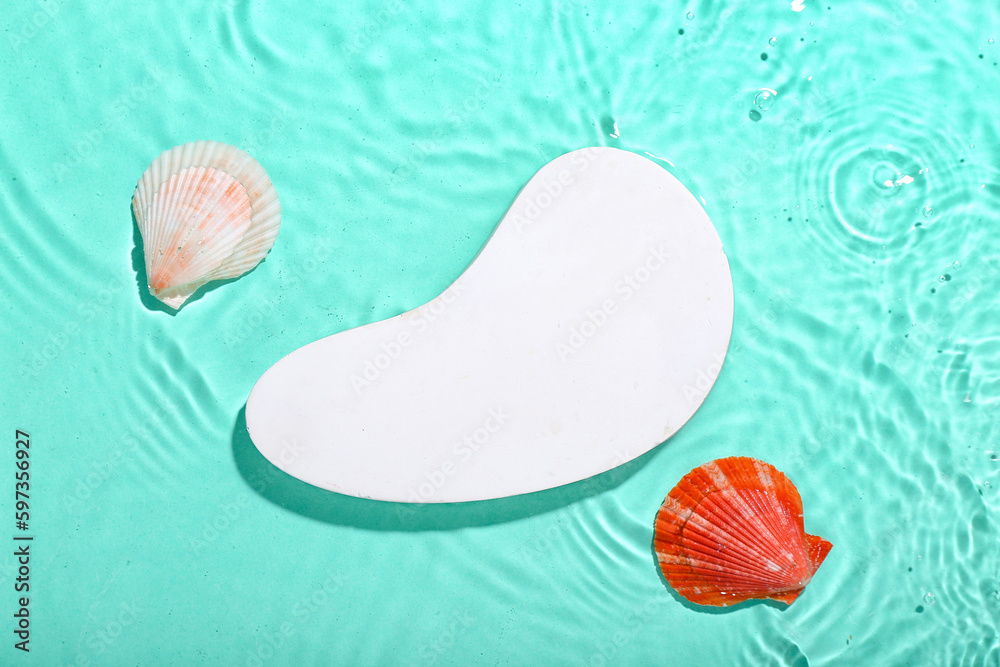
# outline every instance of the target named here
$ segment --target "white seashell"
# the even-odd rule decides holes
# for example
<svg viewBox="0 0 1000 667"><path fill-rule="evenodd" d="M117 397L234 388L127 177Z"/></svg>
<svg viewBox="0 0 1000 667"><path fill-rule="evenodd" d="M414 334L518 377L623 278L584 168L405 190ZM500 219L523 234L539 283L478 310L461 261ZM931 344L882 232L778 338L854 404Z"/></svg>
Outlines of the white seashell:
<svg viewBox="0 0 1000 667"><path fill-rule="evenodd" d="M277 193L262 166L247 153L235 147L212 141L198 141L169 149L155 159L140 179L133 197L133 211L142 237L148 285L151 294L171 308L178 309L201 286L211 281L238 277L252 269L267 255L280 229L281 208Z"/></svg>

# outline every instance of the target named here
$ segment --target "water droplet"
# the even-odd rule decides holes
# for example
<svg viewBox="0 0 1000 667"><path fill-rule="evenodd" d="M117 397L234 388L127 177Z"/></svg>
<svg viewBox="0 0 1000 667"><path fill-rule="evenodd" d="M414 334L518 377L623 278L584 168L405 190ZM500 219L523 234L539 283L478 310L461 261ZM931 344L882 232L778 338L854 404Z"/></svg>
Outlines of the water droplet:
<svg viewBox="0 0 1000 667"><path fill-rule="evenodd" d="M695 14L693 12L689 12L685 15L688 20L692 20L695 18Z"/></svg>
<svg viewBox="0 0 1000 667"><path fill-rule="evenodd" d="M922 212L924 217L928 218L933 214L933 210L932 206L928 205L923 208Z"/></svg>
<svg viewBox="0 0 1000 667"><path fill-rule="evenodd" d="M962 263L960 261L956 261L954 262L953 262L952 266L957 269L962 267Z"/></svg>
<svg viewBox="0 0 1000 667"><path fill-rule="evenodd" d="M775 46L777 43L777 37L771 37L768 42L770 46Z"/></svg>
<svg viewBox="0 0 1000 667"><path fill-rule="evenodd" d="M992 38L991 37L988 41L989 44L994 44L994 39Z"/></svg>
<svg viewBox="0 0 1000 667"><path fill-rule="evenodd" d="M754 103L759 109L764 110L770 109L773 103L774 96L770 90L763 90L758 92L754 99Z"/></svg>
<svg viewBox="0 0 1000 667"><path fill-rule="evenodd" d="M941 275L939 278L939 282L946 282L951 280L951 275L946 273L946 274Z"/></svg>
<svg viewBox="0 0 1000 667"><path fill-rule="evenodd" d="M758 110L754 109L749 112L749 117L752 121L757 122L761 120L762 114Z"/></svg>
<svg viewBox="0 0 1000 667"><path fill-rule="evenodd" d="M928 591L923 597L923 601L928 605L932 605L936 602L936 598L934 594Z"/></svg>

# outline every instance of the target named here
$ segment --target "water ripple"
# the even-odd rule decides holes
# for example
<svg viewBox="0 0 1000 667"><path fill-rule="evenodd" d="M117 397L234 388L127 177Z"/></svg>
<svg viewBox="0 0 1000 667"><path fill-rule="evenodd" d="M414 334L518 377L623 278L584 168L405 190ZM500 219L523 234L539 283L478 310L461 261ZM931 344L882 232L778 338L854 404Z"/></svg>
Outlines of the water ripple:
<svg viewBox="0 0 1000 667"><path fill-rule="evenodd" d="M795 160L796 189L799 205L809 212L809 223L800 227L807 241L817 245L838 262L856 263L858 259L891 260L905 255L934 234L936 226L960 220L971 197L971 185L960 169L966 150L960 135L946 127L913 113L912 91L901 81L880 83L881 99L876 111L872 107L869 94L852 93L814 103L815 116L805 118L799 130L803 141ZM961 233L960 229L949 228L949 233Z"/></svg>
<svg viewBox="0 0 1000 667"><path fill-rule="evenodd" d="M489 659L516 664L837 664L992 665L998 664L1000 463L1000 120L996 108L999 8L997 3L724 1L480 5L369 0L330 7L228 0L179 7L110 1L98 9L42 0L4 12L4 134L0 141L0 239L10 261L0 262L0 309L17 320L0 330L0 346L16 378L2 398L12 418L38 426L40 483L58 491L43 526L54 549L40 608L56 610L51 633L77 640L75 662L57 642L39 644L43 662L94 663L96 634L117 618L119 601L161 594L101 655L107 662L148 659L150 647L171 645L173 662L319 664L333 637L346 663L470 664ZM392 507L306 488L258 457L239 414L254 381L279 357L319 337L414 308L445 288L477 253L523 184L550 158L593 143L649 154L703 199L730 257L737 298L732 346L718 381L694 420L640 461L563 490L470 507ZM240 145L267 165L289 214L278 245L261 268L171 318L144 308L129 263L131 190L150 158L173 144L210 137ZM684 604L661 579L651 547L654 515L663 497L687 470L731 454L761 457L789 474L803 497L805 528L835 544L823 567L794 606L755 602L722 611Z"/></svg>

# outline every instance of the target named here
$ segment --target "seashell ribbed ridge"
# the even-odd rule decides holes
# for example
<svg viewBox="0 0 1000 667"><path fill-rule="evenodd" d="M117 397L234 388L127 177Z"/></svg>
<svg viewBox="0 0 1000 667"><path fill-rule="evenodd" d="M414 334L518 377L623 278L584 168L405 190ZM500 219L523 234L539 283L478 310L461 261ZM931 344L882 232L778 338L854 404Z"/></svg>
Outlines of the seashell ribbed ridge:
<svg viewBox="0 0 1000 667"><path fill-rule="evenodd" d="M665 499L656 517L654 532L654 545L662 572L672 587L687 600L702 605L727 606L751 599L772 599L791 604L810 581L832 547L830 542L804 532L801 498L795 487L785 475L766 462L744 457L730 457L709 462L693 470L681 480Z"/></svg>
<svg viewBox="0 0 1000 667"><path fill-rule="evenodd" d="M272 246L280 229L281 208L277 193L262 166L247 153L235 147L212 141L198 141L169 149L154 160L138 182L132 201L133 210L142 238L148 284L151 295L176 310L201 286L211 281L238 277L260 263Z"/></svg>

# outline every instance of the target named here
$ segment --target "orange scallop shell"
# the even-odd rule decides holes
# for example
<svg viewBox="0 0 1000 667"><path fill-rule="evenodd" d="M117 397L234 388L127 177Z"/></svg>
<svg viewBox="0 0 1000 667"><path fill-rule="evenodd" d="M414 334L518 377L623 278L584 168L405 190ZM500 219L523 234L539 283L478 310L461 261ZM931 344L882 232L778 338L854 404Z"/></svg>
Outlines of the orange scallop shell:
<svg viewBox="0 0 1000 667"><path fill-rule="evenodd" d="M801 498L795 487L785 475L766 462L746 457L730 457L709 462L688 473L667 496L657 514L654 531L654 544L662 572L672 587L687 600L702 605L727 606L751 599L771 599L791 604L810 581L832 547L830 542L804 532Z"/></svg>

